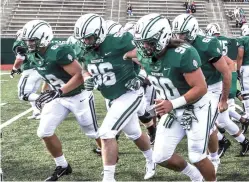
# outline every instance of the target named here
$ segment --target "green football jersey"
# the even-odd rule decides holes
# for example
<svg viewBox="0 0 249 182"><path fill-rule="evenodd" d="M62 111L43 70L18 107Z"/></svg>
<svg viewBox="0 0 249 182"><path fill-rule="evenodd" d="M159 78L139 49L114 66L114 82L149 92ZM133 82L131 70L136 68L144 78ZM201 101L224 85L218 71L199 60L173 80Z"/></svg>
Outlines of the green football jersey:
<svg viewBox="0 0 249 182"><path fill-rule="evenodd" d="M222 52L221 51L222 49L218 39L215 37L211 37L198 35L192 45L197 51L201 59L202 64L202 68L201 66L204 75L206 79L207 85L211 85L216 83L222 80L221 73L214 67L212 63L208 62L213 58L222 56Z"/></svg>
<svg viewBox="0 0 249 182"><path fill-rule="evenodd" d="M229 98L233 98L236 97L237 87L237 72L232 72L231 86L230 89Z"/></svg>
<svg viewBox="0 0 249 182"><path fill-rule="evenodd" d="M95 81L98 86L98 88L104 97L111 100L119 97L128 91L125 85L129 80L135 78L136 74L134 68L134 63L129 60L123 60L124 54L134 49L135 47L132 42L133 38L131 34L126 32L127 33L120 34L108 35L98 48L92 51L85 52L84 58L84 62L85 66L89 72L94 77Z"/></svg>
<svg viewBox="0 0 249 182"><path fill-rule="evenodd" d="M141 54L137 53L137 57L145 69L148 75L150 81L155 87L162 99L166 99L170 100L175 99L188 92L191 88L186 81L184 77L184 73L188 73L197 70L201 65L201 61L198 53L195 48L188 44L184 44L176 48L172 48L168 49L166 53L158 60L154 61L150 58L144 58Z"/></svg>
<svg viewBox="0 0 249 182"><path fill-rule="evenodd" d="M30 61L29 62L27 58L25 55L25 60L23 62L21 66L21 70L24 71L30 69L34 68L33 67ZM20 46L21 47L26 47L26 45L23 41L19 40L16 40L13 44L12 50L15 54L16 55L17 55L16 48Z"/></svg>
<svg viewBox="0 0 249 182"><path fill-rule="evenodd" d="M238 43L237 39L233 38L229 38L224 36L219 36L217 37L220 42L222 49L222 55L225 55L229 57L230 59L235 60L237 59L238 49Z"/></svg>
<svg viewBox="0 0 249 182"><path fill-rule="evenodd" d="M244 55L242 64L243 66L245 65L249 65L249 36L245 36L238 38L239 46L239 47L243 47L244 49Z"/></svg>
<svg viewBox="0 0 249 182"><path fill-rule="evenodd" d="M70 45L65 44L61 44L51 43L48 47L44 55L43 55L36 53L29 53L28 55L28 59L31 60L35 67L38 72L49 85L56 90L64 86L72 77L72 76L65 71L62 66L64 66L72 63L75 59L75 52ZM64 97L77 95L78 94L84 89L83 85L82 85L68 93L63 95Z"/></svg>

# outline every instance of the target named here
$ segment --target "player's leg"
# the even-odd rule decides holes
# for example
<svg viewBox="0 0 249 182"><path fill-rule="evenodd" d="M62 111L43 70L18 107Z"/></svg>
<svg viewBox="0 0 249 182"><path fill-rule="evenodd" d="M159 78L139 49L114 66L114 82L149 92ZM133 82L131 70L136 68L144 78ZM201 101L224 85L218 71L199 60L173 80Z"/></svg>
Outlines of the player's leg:
<svg viewBox="0 0 249 182"><path fill-rule="evenodd" d="M243 100L243 102L242 100L245 110L248 116L249 112L249 66L242 66L240 71L241 73L241 93Z"/></svg>
<svg viewBox="0 0 249 182"><path fill-rule="evenodd" d="M37 132L38 137L40 137L45 143L46 147L51 155L52 155L54 159L56 164L56 168L54 172L51 176L46 179L48 181L53 181L58 180L58 178L65 174L68 174L72 172L72 170L70 166L66 160L62 151L62 146L60 141L54 132L57 127L66 117L69 113L69 110L63 106L60 102L63 98L59 98L61 99L56 99L44 105L44 108L42 109L40 123Z"/></svg>
<svg viewBox="0 0 249 182"><path fill-rule="evenodd" d="M131 119L133 115L137 113L142 101L143 97L142 93L139 92L141 91L134 91L132 92L128 92L113 101L111 106L108 111L106 116L99 130L99 135L101 139L102 149L102 156L104 168L104 174L103 181L115 181L114 176L116 164L117 160L118 150L117 142L115 138L117 133L122 130Z"/></svg>
<svg viewBox="0 0 249 182"><path fill-rule="evenodd" d="M138 121L138 117L137 114L134 114L130 121L128 122L126 126L124 126L123 131L129 139L133 140L134 142L143 154L146 160L146 168L145 166L146 172L144 178L146 180L152 178L155 174L155 165L152 159L152 149L150 145L150 141L148 135L144 132L142 132Z"/></svg>
<svg viewBox="0 0 249 182"><path fill-rule="evenodd" d="M244 156L249 149L249 142L248 140L240 130L238 126L232 121L230 120L229 115L229 111L225 111L222 113L220 113L217 119L217 125L221 128L223 128L232 136L239 142L242 148L240 152L240 156Z"/></svg>
<svg viewBox="0 0 249 182"><path fill-rule="evenodd" d="M147 128L148 134L150 137L150 143L153 144L155 139L156 129L156 125L155 125L153 120L156 116L156 114L154 108L154 99L156 99L156 92L155 88L151 85L152 86L146 85L144 91L145 89L144 96L146 104L146 111L144 115L140 116L139 115L139 120L143 123L146 128Z"/></svg>
<svg viewBox="0 0 249 182"><path fill-rule="evenodd" d="M101 143L100 139L98 135L98 127L96 115L94 100L94 96L92 92L88 91L83 91L82 93L67 99L68 103L67 106L70 111L74 114L83 132L90 138L92 138L96 140L97 147L100 152L100 156L101 154Z"/></svg>
<svg viewBox="0 0 249 182"><path fill-rule="evenodd" d="M180 172L185 175L189 176L189 178L193 181L202 181L203 178L198 169L194 166L185 161L183 158L175 153L175 148L185 135L185 132L177 119L171 115L164 115L160 120L157 126L156 138L155 139L153 155L153 161L163 167L176 171ZM183 111L184 110L181 110L176 112L177 115L182 115Z"/></svg>
<svg viewBox="0 0 249 182"><path fill-rule="evenodd" d="M215 181L216 179L215 171L214 166L209 159L208 159L206 154L207 150L207 145L209 140L210 128L212 119L211 110L211 105L208 100L208 99L203 98L203 99L198 102L199 103L194 104L194 108L193 112L197 118L197 122L193 122L190 130L186 130L188 140L188 144L189 158L190 162L194 164L199 170L202 175L206 181ZM203 106L204 102L205 103L207 104Z"/></svg>

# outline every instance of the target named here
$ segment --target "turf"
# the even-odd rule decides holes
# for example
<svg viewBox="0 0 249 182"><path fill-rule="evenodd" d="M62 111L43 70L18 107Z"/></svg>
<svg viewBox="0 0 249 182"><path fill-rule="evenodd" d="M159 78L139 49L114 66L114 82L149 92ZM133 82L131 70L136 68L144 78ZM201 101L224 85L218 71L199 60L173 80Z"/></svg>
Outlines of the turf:
<svg viewBox="0 0 249 182"><path fill-rule="evenodd" d="M5 181L40 181L46 179L50 173L55 169L55 163L47 151L42 141L37 137L36 132L39 122L36 120L26 120L31 113L29 113L3 129L2 132L1 151L2 157L1 164L3 172L3 177ZM73 169L73 173L67 176L63 176L60 180L71 181L100 181L102 178L101 174L102 168L102 159L92 152L95 147L95 140L88 139L81 131L74 117L70 114L66 120L57 128L56 133L62 141L64 154ZM116 179L124 181L143 181L144 169L145 161L142 154L131 141L122 135L119 141L119 161L117 167ZM249 176L248 170L249 162L249 154L245 157L236 157L240 150L240 145L231 137L226 134L232 142L232 147L227 151L226 155L222 158L220 167L217 176L218 180L227 181L247 181ZM19 100L17 96L17 84L20 76L16 76L14 79L10 79L8 75L1 75L1 103L8 103L1 107L1 122L3 123L20 113L30 108L29 103ZM157 167L157 175L151 180L156 181L172 181L189 180L186 176L161 167ZM95 92L95 98L97 117L100 126L106 112L104 100L99 92ZM186 138L177 146L177 152L187 159L187 149Z"/></svg>

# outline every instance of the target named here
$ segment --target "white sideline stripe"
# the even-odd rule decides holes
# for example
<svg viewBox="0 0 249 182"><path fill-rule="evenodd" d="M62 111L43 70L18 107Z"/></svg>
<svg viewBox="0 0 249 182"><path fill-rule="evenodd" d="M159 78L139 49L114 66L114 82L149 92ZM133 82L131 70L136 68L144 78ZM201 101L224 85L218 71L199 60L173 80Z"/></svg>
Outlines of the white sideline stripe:
<svg viewBox="0 0 249 182"><path fill-rule="evenodd" d="M21 117L27 114L33 110L32 108L29 109L21 113L16 116L5 122L1 125L0 124L0 129L1 129L9 125L20 118Z"/></svg>
<svg viewBox="0 0 249 182"><path fill-rule="evenodd" d="M8 103L1 103L0 106L3 106L7 104Z"/></svg>
<svg viewBox="0 0 249 182"><path fill-rule="evenodd" d="M1 75L6 75L11 73L1 73Z"/></svg>

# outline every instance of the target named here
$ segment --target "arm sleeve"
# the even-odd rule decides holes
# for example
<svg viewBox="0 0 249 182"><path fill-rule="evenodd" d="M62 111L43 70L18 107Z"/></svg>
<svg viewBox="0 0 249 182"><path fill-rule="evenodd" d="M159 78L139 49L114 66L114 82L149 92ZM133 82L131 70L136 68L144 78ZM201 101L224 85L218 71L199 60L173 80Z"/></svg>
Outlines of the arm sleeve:
<svg viewBox="0 0 249 182"><path fill-rule="evenodd" d="M182 73L188 73L192 72L196 70L200 67L201 67L201 60L199 55L196 49L192 47L190 49L189 47L183 55L181 59L181 64L180 68Z"/></svg>
<svg viewBox="0 0 249 182"><path fill-rule="evenodd" d="M120 41L119 39L119 47L120 45L119 49L122 49L125 53L130 51L134 49L135 49L135 44L133 42L133 37L131 33L127 32L125 32L120 38L119 36Z"/></svg>
<svg viewBox="0 0 249 182"><path fill-rule="evenodd" d="M57 49L59 49L56 56L56 60L59 65L67 65L72 63L76 58L75 52L74 50L71 46L67 45L62 45L62 46Z"/></svg>

